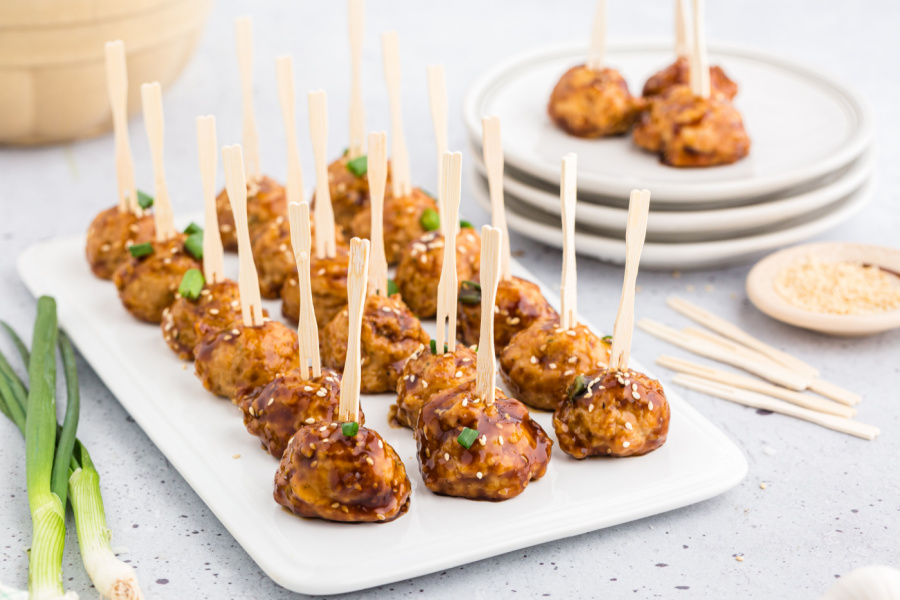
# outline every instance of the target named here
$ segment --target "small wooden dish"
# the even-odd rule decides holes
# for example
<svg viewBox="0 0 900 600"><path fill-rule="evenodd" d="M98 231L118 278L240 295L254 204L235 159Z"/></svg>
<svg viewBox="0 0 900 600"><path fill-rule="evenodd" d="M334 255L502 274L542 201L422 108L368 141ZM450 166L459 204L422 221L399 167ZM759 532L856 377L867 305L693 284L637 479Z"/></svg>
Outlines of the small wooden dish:
<svg viewBox="0 0 900 600"><path fill-rule="evenodd" d="M796 326L830 335L851 337L872 335L900 327L900 310L860 315L841 315L813 312L792 305L775 290L774 281L780 270L809 255L825 262L848 261L877 266L894 274L900 274L900 250L880 246L852 243L814 243L791 247L772 254L758 262L751 270L746 280L746 291L751 301L760 311L777 320Z"/></svg>

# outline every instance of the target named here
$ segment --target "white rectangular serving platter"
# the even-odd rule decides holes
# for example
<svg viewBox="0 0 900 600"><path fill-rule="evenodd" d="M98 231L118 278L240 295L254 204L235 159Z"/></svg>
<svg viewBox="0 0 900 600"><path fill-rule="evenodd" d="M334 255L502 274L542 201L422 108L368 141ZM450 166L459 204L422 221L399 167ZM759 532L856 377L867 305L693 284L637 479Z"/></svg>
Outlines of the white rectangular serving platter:
<svg viewBox="0 0 900 600"><path fill-rule="evenodd" d="M293 591L311 594L332 594L352 591L418 576L541 543L600 529L686 506L719 495L743 480L748 462L733 442L670 389L667 394L671 407L671 425L666 445L643 458L573 460L554 446L547 474L518 497L502 503L478 502L438 496L425 488L418 470L411 430L390 428L387 419L388 407L396 401L394 395L362 396L367 426L377 429L402 457L413 487L409 513L387 524L349 525L299 518L274 503L272 491L277 460L261 450L259 441L245 431L239 411L228 401L211 395L165 344L158 327L137 322L123 309L111 283L94 278L84 259L84 236L62 237L31 246L18 259L18 271L32 294L57 297L60 322L88 362L129 413L253 559L277 583ZM531 414L555 440L550 414L535 411ZM226 271L236 279L236 257L226 256ZM514 274L535 280L521 265L514 264ZM280 306L272 302L268 307L273 316L280 315Z"/></svg>

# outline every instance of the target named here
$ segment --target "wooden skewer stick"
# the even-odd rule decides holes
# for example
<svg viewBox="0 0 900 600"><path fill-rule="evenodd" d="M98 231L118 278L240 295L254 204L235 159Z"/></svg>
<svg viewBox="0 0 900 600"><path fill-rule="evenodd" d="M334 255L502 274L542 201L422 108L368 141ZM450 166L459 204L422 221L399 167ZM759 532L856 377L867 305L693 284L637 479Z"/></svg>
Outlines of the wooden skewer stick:
<svg viewBox="0 0 900 600"><path fill-rule="evenodd" d="M510 244L505 212L503 180L504 160L501 140L500 119L496 116L483 117L482 123L483 129L483 159L487 171L491 203L492 223L493 227L500 229L502 236L501 261L501 279L507 279L511 278L510 257Z"/></svg>
<svg viewBox="0 0 900 600"><path fill-rule="evenodd" d="M382 33L382 41L384 69L390 104L392 129L391 128L392 144L392 192L394 197L398 198L410 195L412 191L409 157L403 129L400 89L401 78L397 31Z"/></svg>
<svg viewBox="0 0 900 600"><path fill-rule="evenodd" d="M295 98L295 91L293 71L293 61L291 55L276 57L276 70L279 99L284 122L287 147L288 167L286 190L286 197L288 205L303 202L303 180L296 129Z"/></svg>
<svg viewBox="0 0 900 600"><path fill-rule="evenodd" d="M574 240L575 213L577 192L576 187L576 173L577 157L573 152L563 157L561 168L560 194L563 238L563 252L562 279L560 293L560 324L563 329L572 329L578 325L577 314L577 285L576 256Z"/></svg>
<svg viewBox="0 0 900 600"><path fill-rule="evenodd" d="M710 97L710 79L708 59L705 38L703 0L693 0L693 43L690 76L692 92L696 96L706 98Z"/></svg>
<svg viewBox="0 0 900 600"><path fill-rule="evenodd" d="M819 371L814 367L757 339L730 322L686 300L673 296L667 299L667 303L671 308L711 330L752 349L764 355L788 368L807 373L811 376L818 375Z"/></svg>
<svg viewBox="0 0 900 600"><path fill-rule="evenodd" d="M258 179L260 175L259 147L258 136L254 112L252 72L253 49L252 20L248 15L235 19L236 46L242 93L243 115L243 151L246 158L247 172L250 180Z"/></svg>
<svg viewBox="0 0 900 600"><path fill-rule="evenodd" d="M313 304L310 273L311 231L308 202L289 203L289 216L292 246L297 266L300 303L298 329L299 360L301 379L306 380L310 378L310 367L312 377L321 377L321 361L319 352L318 329Z"/></svg>
<svg viewBox="0 0 900 600"><path fill-rule="evenodd" d="M359 422L359 403L361 376L361 329L366 295L365 291L366 285L370 244L368 240L353 238L350 245L350 258L348 274L348 311L349 315L347 355L342 380L339 411L339 420L345 422L350 421Z"/></svg>
<svg viewBox="0 0 900 600"><path fill-rule="evenodd" d="M223 147L223 161L226 180L226 187L234 218L239 249L239 285L243 324L247 327L260 326L264 324L257 272L253 259L249 235L247 215L247 184L240 144Z"/></svg>
<svg viewBox="0 0 900 600"><path fill-rule="evenodd" d="M383 237L384 205L387 171L387 133L382 131L369 133L368 147L367 170L370 194L371 219L369 272L368 279L368 293L388 297L388 267L385 254Z"/></svg>
<svg viewBox="0 0 900 600"><path fill-rule="evenodd" d="M164 122L160 83L154 82L141 85L143 111L146 130L151 151L155 186L154 211L156 234L156 241L166 241L176 235L170 199L167 186L163 158L164 132Z"/></svg>
<svg viewBox="0 0 900 600"><path fill-rule="evenodd" d="M428 65L427 74L430 106L436 142L438 169L438 186L442 185L442 179L441 170L443 166L443 158L448 149L447 97L445 70L442 64Z"/></svg>
<svg viewBox="0 0 900 600"><path fill-rule="evenodd" d="M691 44L689 36L689 18L687 8L686 0L676 0L675 7L675 52L677 58L688 58L690 61L691 49Z"/></svg>
<svg viewBox="0 0 900 600"><path fill-rule="evenodd" d="M826 414L798 406L754 392L742 390L731 386L690 375L678 374L673 379L673 383L732 402L759 409L767 410L804 420L837 431L848 434L868 440L873 440L879 435L880 431L877 427L834 415Z"/></svg>
<svg viewBox="0 0 900 600"><path fill-rule="evenodd" d="M120 212L132 212L139 215L143 212L137 200L133 160L130 145L127 121L127 67L124 43L120 40L105 43L107 86L112 111L115 139L115 158L118 192L118 204Z"/></svg>
<svg viewBox="0 0 900 600"><path fill-rule="evenodd" d="M499 278L499 261L502 234L499 229L485 225L481 231L482 241L480 272L480 279L482 296L481 301L481 315L493 315ZM494 318L482 318L477 356L476 396L483 400L488 407L494 403L496 394L495 379L496 375L496 359L494 347Z"/></svg>
<svg viewBox="0 0 900 600"><path fill-rule="evenodd" d="M600 71L603 67L605 55L606 37L606 0L598 0L595 12L592 29L591 40L591 44L586 64L589 69L596 71Z"/></svg>
<svg viewBox="0 0 900 600"><path fill-rule="evenodd" d="M198 148L205 212L203 243L203 266L205 282L210 285L224 281L223 249L218 224L216 201L216 188L217 140L215 125L215 117L210 115L197 117Z"/></svg>
<svg viewBox="0 0 900 600"><path fill-rule="evenodd" d="M310 131L314 154L316 174L316 182L314 216L316 253L317 258L333 258L336 254L335 223L329 188L327 153L327 107L326 93L320 89L308 93Z"/></svg>
<svg viewBox="0 0 900 600"><path fill-rule="evenodd" d="M828 400L790 390L750 377L717 369L671 356L661 356L656 360L660 365L678 372L699 377L777 398L808 409L847 418L853 417L858 412L854 408Z"/></svg>
<svg viewBox="0 0 900 600"><path fill-rule="evenodd" d="M444 247L442 269L437 292L437 321L436 348L437 354L443 354L447 343L447 351L451 352L455 350L456 334L458 281L456 247L457 227L461 190L461 152L446 152L443 157L443 164L440 172L442 180L440 196L441 202L441 221L446 224L444 228Z"/></svg>
<svg viewBox="0 0 900 600"><path fill-rule="evenodd" d="M635 288L641 253L644 244L649 213L650 191L646 190L633 190L631 194L626 232L626 256L624 282L618 311L614 327L609 366L610 370L623 370L628 368L634 324L634 310Z"/></svg>
<svg viewBox="0 0 900 600"><path fill-rule="evenodd" d="M362 91L361 75L362 63L362 53L364 33L364 0L348 0L349 30L349 35L351 55L351 71L350 132L350 141L348 149L348 159L357 158L365 153L364 145L365 141L365 112Z"/></svg>

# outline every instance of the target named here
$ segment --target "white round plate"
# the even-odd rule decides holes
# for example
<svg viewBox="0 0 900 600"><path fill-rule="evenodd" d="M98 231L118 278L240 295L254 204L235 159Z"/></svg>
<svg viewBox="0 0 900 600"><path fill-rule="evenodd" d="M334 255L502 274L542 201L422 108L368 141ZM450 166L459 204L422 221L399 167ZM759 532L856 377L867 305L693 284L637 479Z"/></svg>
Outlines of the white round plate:
<svg viewBox="0 0 900 600"><path fill-rule="evenodd" d="M847 86L818 71L759 51L718 44L710 45L710 63L721 65L741 88L735 100L753 144L749 156L733 165L695 169L678 169L662 165L656 157L637 148L627 136L598 140L587 140L569 136L552 124L545 109L553 86L569 67L583 62L587 49L583 43L549 46L515 56L492 69L471 86L464 101L463 115L471 140L481 140L481 118L486 115L498 115L502 120L505 161L511 166L551 183L558 182L561 157L570 152L578 153L578 186L587 192L625 198L633 188L650 188L655 202L700 203L742 199L769 194L818 178L851 162L867 148L873 137L873 117L867 102ZM671 41L634 40L609 43L605 62L623 72L633 93L639 93L647 77L673 61Z"/></svg>
<svg viewBox="0 0 900 600"><path fill-rule="evenodd" d="M825 179L822 186L800 194L747 206L714 210L680 211L670 212L654 210L651 196L651 210L648 221L647 241L677 242L703 241L730 238L768 231L773 227L808 215L838 201L860 187L873 174L875 167L875 152L871 150L850 165ZM557 216L561 215L559 194L542 187L538 189L504 172L504 188L506 195L549 214ZM623 234L627 223L627 209L598 205L582 201L580 193L576 219L579 225ZM482 186L487 186L486 171L480 155L473 150L472 163Z"/></svg>
<svg viewBox="0 0 900 600"><path fill-rule="evenodd" d="M725 266L743 263L773 249L800 242L830 229L853 216L871 200L876 186L876 177L872 177L860 188L837 203L823 214L809 221L777 231L753 236L719 241L688 243L661 243L649 242L644 245L641 258L641 267L651 269L700 269ZM508 228L525 236L556 248L562 248L561 224L558 217L535 210L510 196L506 196L506 213ZM620 239L599 235L576 225L575 244L578 253L616 264L623 264L625 257L625 238ZM472 191L480 207L490 215L490 199L485 185L471 185Z"/></svg>

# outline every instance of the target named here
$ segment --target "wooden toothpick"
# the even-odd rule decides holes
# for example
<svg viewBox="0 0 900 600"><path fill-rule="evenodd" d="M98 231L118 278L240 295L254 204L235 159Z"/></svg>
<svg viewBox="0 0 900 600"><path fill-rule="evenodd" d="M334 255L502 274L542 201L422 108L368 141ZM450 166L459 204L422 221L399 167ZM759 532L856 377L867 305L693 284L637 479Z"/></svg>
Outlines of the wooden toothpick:
<svg viewBox="0 0 900 600"><path fill-rule="evenodd" d="M383 212L387 172L387 165L386 132L374 132L369 134L368 147L367 170L370 194L371 226L370 238L371 242L368 277L368 293L388 297L388 268L384 249L383 234Z"/></svg>
<svg viewBox="0 0 900 600"><path fill-rule="evenodd" d="M138 203L135 181L133 159L131 153L127 122L127 67L124 43L120 40L105 43L107 86L112 111L115 139L115 158L118 192L118 205L121 212L132 212L139 215L143 212Z"/></svg>
<svg viewBox="0 0 900 600"><path fill-rule="evenodd" d="M327 153L327 101L325 91L317 90L308 93L310 132L314 155L316 175L316 182L314 214L316 253L317 258L333 258L336 254L335 223L329 188Z"/></svg>
<svg viewBox="0 0 900 600"><path fill-rule="evenodd" d="M349 317L347 355L342 380L339 413L339 421L359 421L359 401L361 377L361 328L366 294L365 292L368 268L369 248L369 241L353 237L350 247L350 258L348 274L348 311Z"/></svg>
<svg viewBox="0 0 900 600"><path fill-rule="evenodd" d="M398 198L410 195L412 190L410 167L406 142L403 131L401 98L400 93L400 66L397 31L382 33L383 60L385 76L389 97L392 127L392 192L394 197Z"/></svg>
<svg viewBox="0 0 900 600"><path fill-rule="evenodd" d="M203 263L204 277L208 285L224 281L223 250L219 229L216 202L216 188L217 139L215 125L215 117L210 115L197 118L198 145L199 159L203 191L205 214L203 240Z"/></svg>
<svg viewBox="0 0 900 600"><path fill-rule="evenodd" d="M288 165L286 196L288 204L299 203L303 200L303 181L296 130L295 101L295 93L292 56L285 55L276 58L276 70L279 99L284 122L287 147Z"/></svg>
<svg viewBox="0 0 900 600"><path fill-rule="evenodd" d="M151 152L153 166L155 187L154 210L156 237L156 241L166 241L176 235L173 218L171 204L167 187L163 158L164 124L160 83L144 83L141 88L144 119Z"/></svg>
<svg viewBox="0 0 900 600"><path fill-rule="evenodd" d="M560 190L563 238L563 251L562 280L560 294L561 307L560 316L561 327L567 330L577 326L577 289L576 252L574 240L575 226L576 192L576 171L577 157L573 152L562 158L562 170Z"/></svg>
<svg viewBox="0 0 900 600"><path fill-rule="evenodd" d="M686 0L676 0L675 7L675 52L677 58L689 58L691 53L691 44L688 31L689 29L689 19Z"/></svg>
<svg viewBox="0 0 900 600"><path fill-rule="evenodd" d="M298 340L300 373L303 380L310 379L310 368L312 377L321 377L321 361L319 352L318 329L313 304L310 273L311 231L308 202L289 203L289 216L292 246L297 266L300 304L298 324Z"/></svg>
<svg viewBox="0 0 900 600"><path fill-rule="evenodd" d="M628 368L632 335L633 336L635 285L641 254L644 243L649 212L650 194L649 190L633 190L631 193L626 234L626 256L624 282L618 311L614 327L609 366L610 370L620 371Z"/></svg>
<svg viewBox="0 0 900 600"><path fill-rule="evenodd" d="M351 81L350 124L350 141L348 151L348 158L352 159L360 156L365 153L364 147L365 137L365 115L361 80L362 52L364 33L364 0L348 0L349 28L349 35L351 55L351 66L352 72Z"/></svg>
<svg viewBox="0 0 900 600"><path fill-rule="evenodd" d="M705 39L704 20L704 11L703 0L693 0L693 40L692 57L690 73L692 91L694 95L704 98L708 98L710 94L710 80L708 59Z"/></svg>
<svg viewBox="0 0 900 600"><path fill-rule="evenodd" d="M443 354L447 343L447 351L452 352L455 348L456 332L458 279L456 263L456 248L457 228L461 189L461 152L446 152L443 157L441 172L441 221L444 226L444 240L442 269L437 292L437 322L436 349L438 354Z"/></svg>
<svg viewBox="0 0 900 600"><path fill-rule="evenodd" d="M477 351L477 366L476 395L489 406L493 404L495 399L495 385L496 359L494 345L494 308L499 278L499 264L502 233L496 228L484 225L481 232L482 240L480 272L481 295L481 314L482 314L479 344Z"/></svg>
<svg viewBox="0 0 900 600"><path fill-rule="evenodd" d="M236 46L242 93L243 115L243 152L246 157L247 173L251 180L258 179L260 174L258 133L255 120L253 100L252 65L253 54L252 41L252 18L247 16L235 19Z"/></svg>
<svg viewBox="0 0 900 600"><path fill-rule="evenodd" d="M496 116L483 117L482 123L483 129L483 158L487 173L491 203L492 223L493 227L500 229L502 236L501 261L501 279L507 279L511 278L510 261L510 245L505 212L503 180L504 161L501 138L500 119Z"/></svg>
<svg viewBox="0 0 900 600"><path fill-rule="evenodd" d="M591 44L586 64L589 69L596 71L600 71L603 67L605 55L606 35L606 4L605 0L598 0L595 12L591 37Z"/></svg>
<svg viewBox="0 0 900 600"><path fill-rule="evenodd" d="M257 272L253 259L249 235L247 215L247 185L242 154L240 144L223 147L223 159L226 182L226 187L234 218L239 250L239 285L243 324L248 327L260 326L264 323Z"/></svg>
<svg viewBox="0 0 900 600"><path fill-rule="evenodd" d="M448 145L447 100L446 80L444 67L441 63L428 66L427 73L430 106L435 134L438 165L438 186L442 185L441 171L444 156L447 151Z"/></svg>

